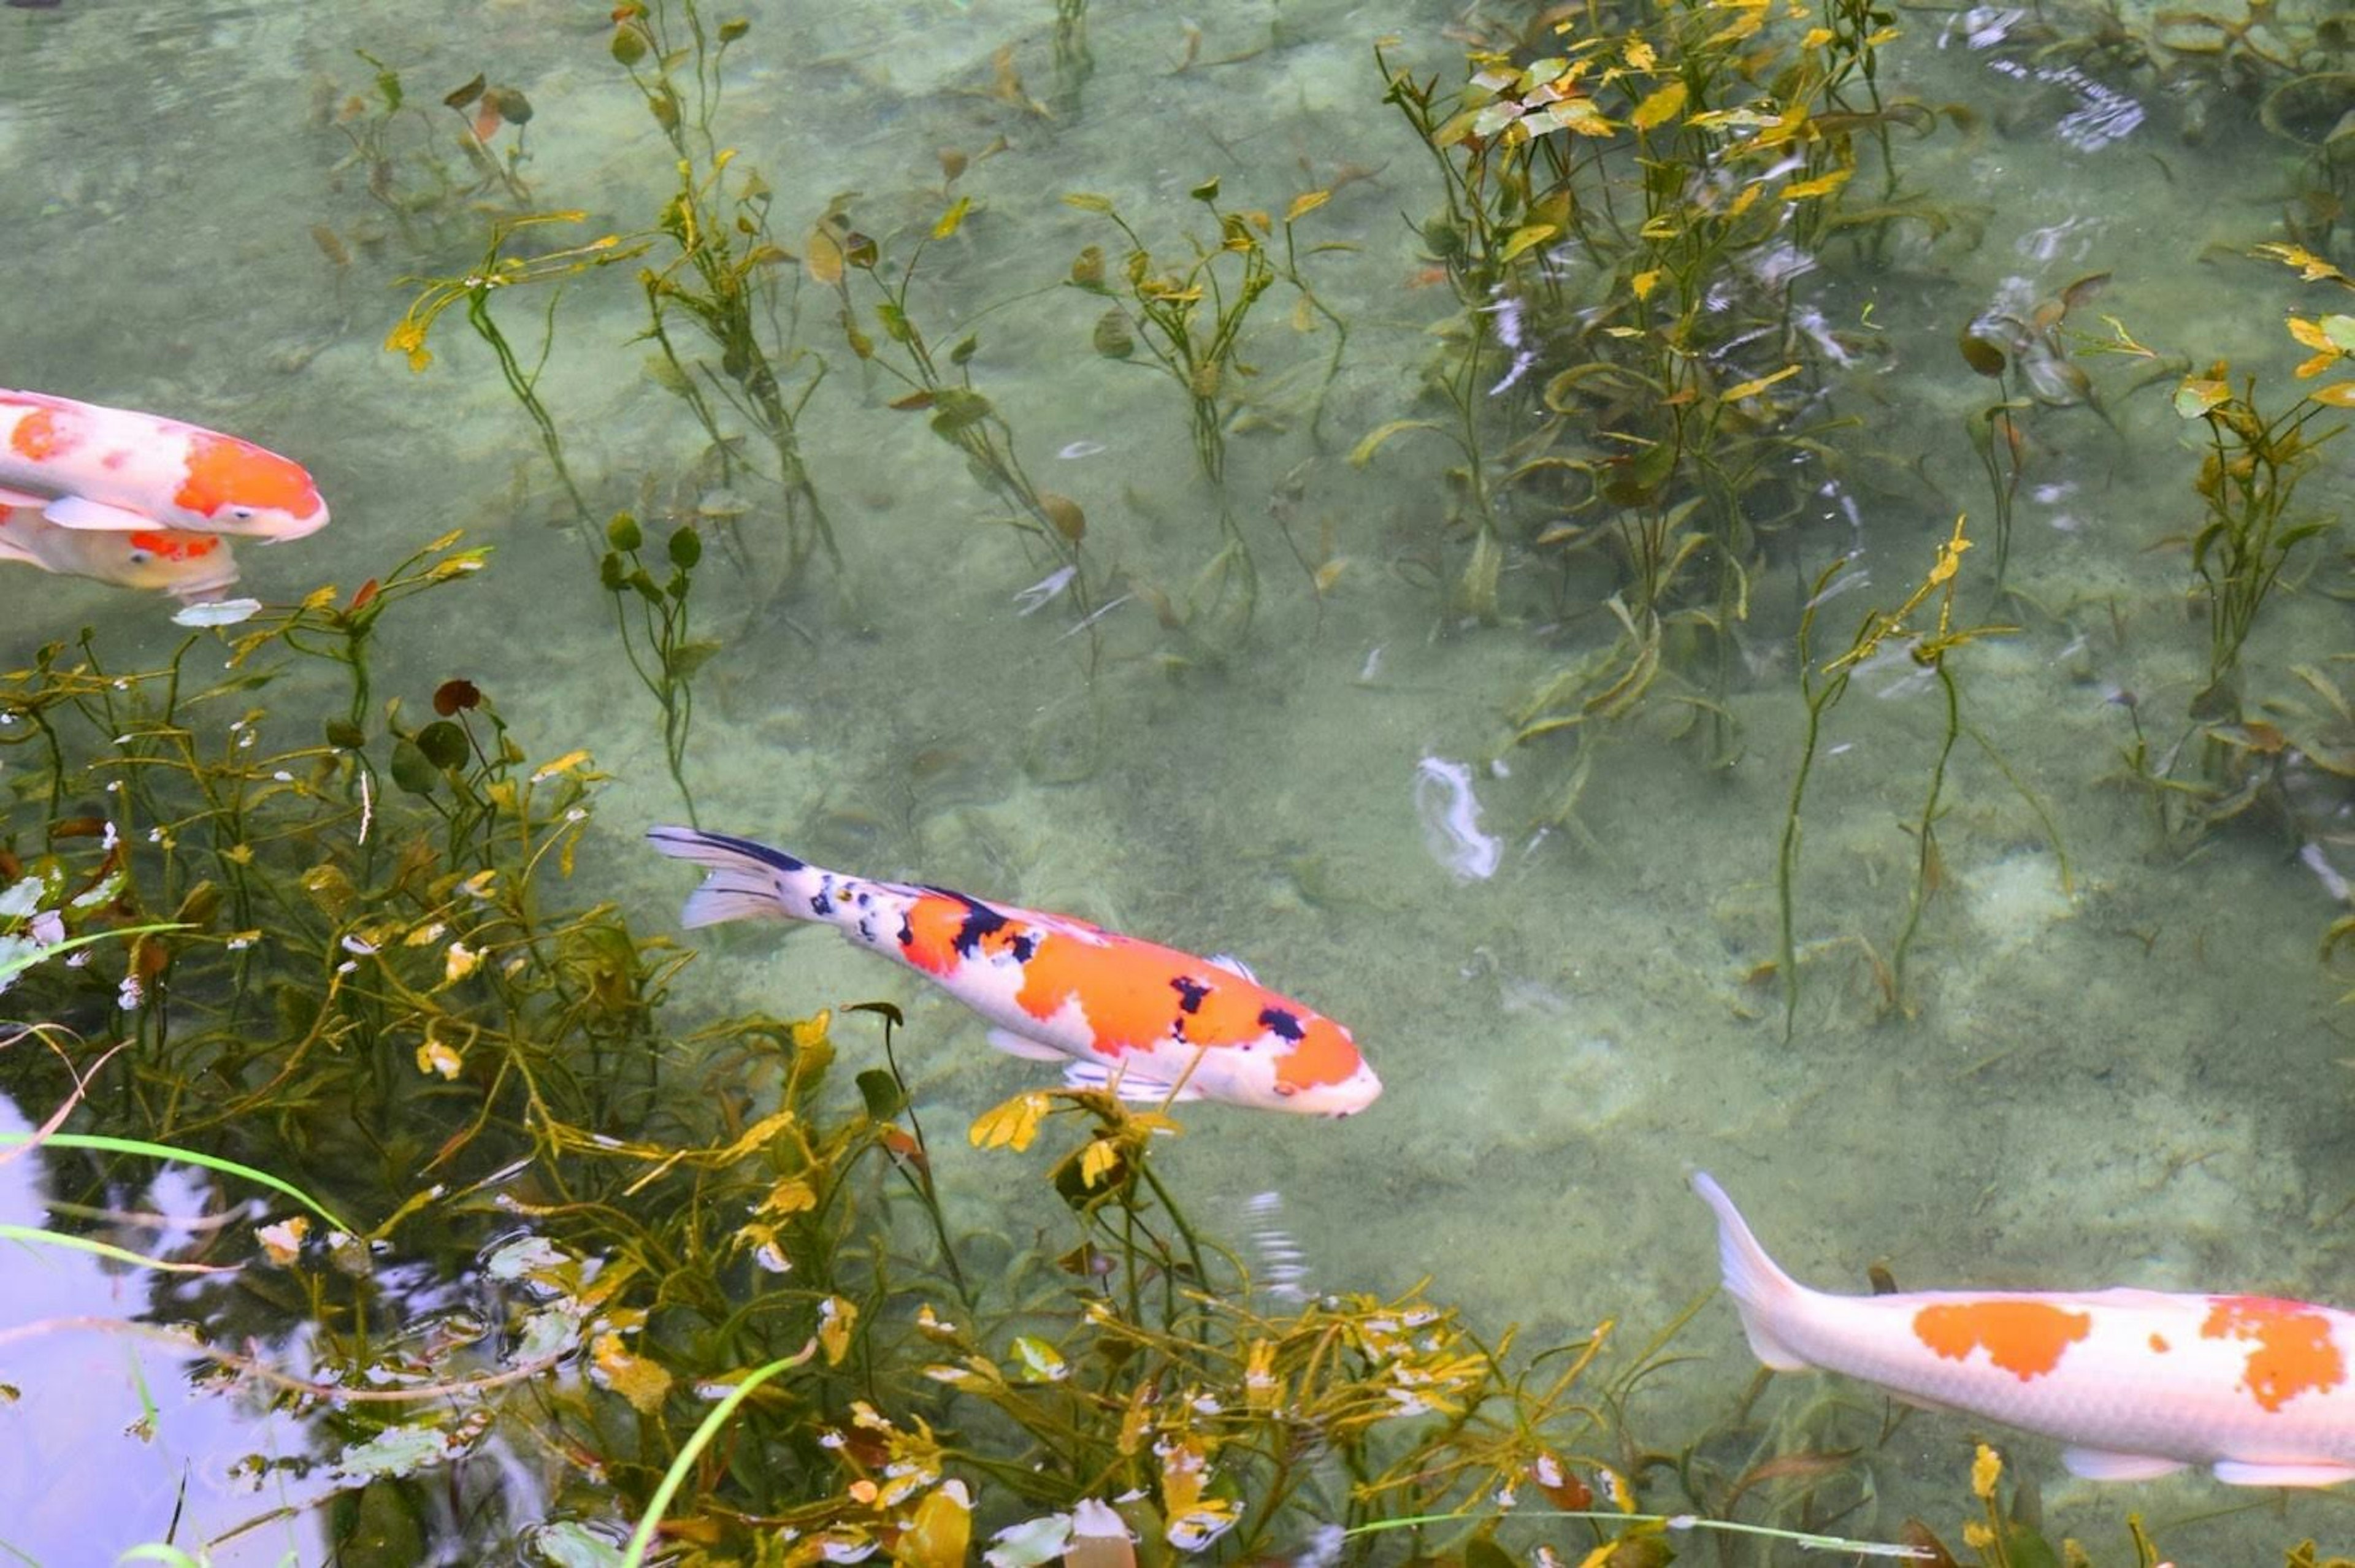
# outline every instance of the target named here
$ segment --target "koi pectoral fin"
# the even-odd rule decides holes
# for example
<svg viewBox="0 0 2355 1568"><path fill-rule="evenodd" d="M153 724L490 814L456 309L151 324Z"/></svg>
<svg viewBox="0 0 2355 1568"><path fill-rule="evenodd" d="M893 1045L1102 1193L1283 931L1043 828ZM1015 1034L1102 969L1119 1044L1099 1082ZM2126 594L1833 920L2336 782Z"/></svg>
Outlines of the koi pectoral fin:
<svg viewBox="0 0 2355 1568"><path fill-rule="evenodd" d="M2093 1481L2147 1481L2188 1468L2184 1462L2158 1456L2116 1453L2070 1446L2062 1455L2064 1467L2072 1475Z"/></svg>
<svg viewBox="0 0 2355 1568"><path fill-rule="evenodd" d="M158 528L155 519L138 513L70 495L48 501L43 507L43 516L53 524L70 528L112 531L142 531Z"/></svg>
<svg viewBox="0 0 2355 1568"><path fill-rule="evenodd" d="M22 507L38 510L46 507L58 497L52 496L19 490L0 485L0 507Z"/></svg>
<svg viewBox="0 0 2355 1568"><path fill-rule="evenodd" d="M2338 1463L2287 1463L2275 1464L2225 1460L2215 1463L2213 1472L2218 1479L2231 1485L2295 1488L2327 1487L2355 1479L2355 1465Z"/></svg>
<svg viewBox="0 0 2355 1568"><path fill-rule="evenodd" d="M991 1028L986 1034L987 1042L996 1049L1010 1056L1026 1061L1067 1062L1071 1060L1067 1052L1002 1028Z"/></svg>
<svg viewBox="0 0 2355 1568"><path fill-rule="evenodd" d="M1080 1090L1101 1091L1110 1087L1122 1101L1144 1104L1159 1104L1173 1098L1169 1083L1141 1076L1133 1071L1122 1073L1115 1081L1111 1072L1099 1062L1089 1061L1070 1062L1063 1072L1066 1087ZM1175 1103L1186 1103L1205 1098L1190 1083L1174 1094Z"/></svg>

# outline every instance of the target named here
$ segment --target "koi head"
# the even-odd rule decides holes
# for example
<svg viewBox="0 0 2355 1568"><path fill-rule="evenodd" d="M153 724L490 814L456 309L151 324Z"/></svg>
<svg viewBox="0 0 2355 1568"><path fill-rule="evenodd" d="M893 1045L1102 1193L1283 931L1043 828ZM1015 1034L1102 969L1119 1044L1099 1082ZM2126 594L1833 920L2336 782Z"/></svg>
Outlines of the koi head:
<svg viewBox="0 0 2355 1568"><path fill-rule="evenodd" d="M185 480L172 499L192 524L219 533L244 535L275 542L304 537L326 526L329 513L308 472L291 460L236 438L202 431L191 432Z"/></svg>
<svg viewBox="0 0 2355 1568"><path fill-rule="evenodd" d="M186 601L216 594L239 581L239 569L227 538L180 530L143 530L122 536L126 546L118 569L92 574L121 586L165 590Z"/></svg>
<svg viewBox="0 0 2355 1568"><path fill-rule="evenodd" d="M1266 1104L1272 1108L1297 1114L1347 1117L1367 1108L1380 1093L1383 1086L1373 1070L1361 1060L1347 1075L1336 1081L1285 1091L1279 1087L1276 1096Z"/></svg>
<svg viewBox="0 0 2355 1568"><path fill-rule="evenodd" d="M1217 1047L1206 1053L1192 1080L1206 1097L1256 1109L1340 1118L1368 1108L1382 1091L1381 1082L1356 1048L1347 1029L1327 1018L1303 1010L1299 1015L1288 1011L1268 1021L1267 1031L1249 1046Z"/></svg>

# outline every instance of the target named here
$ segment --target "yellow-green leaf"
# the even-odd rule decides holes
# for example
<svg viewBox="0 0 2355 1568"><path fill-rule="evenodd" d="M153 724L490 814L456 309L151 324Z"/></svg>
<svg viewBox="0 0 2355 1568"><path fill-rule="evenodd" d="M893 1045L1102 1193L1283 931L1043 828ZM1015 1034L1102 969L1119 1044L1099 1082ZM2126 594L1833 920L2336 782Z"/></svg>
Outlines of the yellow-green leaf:
<svg viewBox="0 0 2355 1568"><path fill-rule="evenodd" d="M1017 1095L976 1117L969 1131L969 1143L977 1147L1010 1147L1018 1152L1027 1149L1034 1140L1040 1123L1051 1104L1049 1097L1044 1092L1031 1091Z"/></svg>
<svg viewBox="0 0 2355 1568"><path fill-rule="evenodd" d="M1733 402L1753 396L1766 389L1799 372L1800 367L1794 364L1770 375L1742 383L1721 393L1721 401Z"/></svg>
<svg viewBox="0 0 2355 1568"><path fill-rule="evenodd" d="M1498 251L1499 261L1509 261L1534 246L1551 239L1560 231L1557 226L1550 223L1526 225L1515 230Z"/></svg>
<svg viewBox="0 0 2355 1568"><path fill-rule="evenodd" d="M1348 461L1354 466L1363 467L1369 462L1379 448L1393 436L1410 430L1434 430L1442 428L1438 421L1410 419L1389 421L1369 432L1350 453Z"/></svg>
<svg viewBox="0 0 2355 1568"><path fill-rule="evenodd" d="M960 196L932 227L931 237L934 240L944 240L952 236L958 229L970 209L972 204L970 196Z"/></svg>
<svg viewBox="0 0 2355 1568"><path fill-rule="evenodd" d="M964 1482L952 1477L926 1495L916 1509L913 1520L891 1548L891 1559L904 1568L961 1568L967 1562L971 1531L972 1501Z"/></svg>
<svg viewBox="0 0 2355 1568"><path fill-rule="evenodd" d="M2188 379L2179 385L2173 398L2173 406L2180 417L2190 419L2200 417L2229 399L2231 395L2229 384L2223 379ZM2324 401L2319 391L2308 395Z"/></svg>
<svg viewBox="0 0 2355 1568"><path fill-rule="evenodd" d="M1285 212L1284 221L1288 225L1327 203L1331 197L1331 192L1326 188L1307 191L1293 199Z"/></svg>
<svg viewBox="0 0 2355 1568"><path fill-rule="evenodd" d="M1114 205L1107 197L1089 193L1072 192L1064 194L1061 198L1064 204L1082 210L1108 214L1114 211Z"/></svg>
<svg viewBox="0 0 2355 1568"><path fill-rule="evenodd" d="M1814 179L1799 182L1786 187L1782 194L1785 200L1796 200L1826 196L1837 190L1848 181L1853 171L1849 168L1838 168Z"/></svg>
<svg viewBox="0 0 2355 1568"><path fill-rule="evenodd" d="M1669 122L1683 109L1688 98L1688 87L1682 80L1676 80L1657 88L1640 101L1631 114L1629 123L1639 131L1649 131Z"/></svg>
<svg viewBox="0 0 2355 1568"><path fill-rule="evenodd" d="M2336 408L2355 408L2355 382L2339 382L2312 390L2307 394L2314 401Z"/></svg>

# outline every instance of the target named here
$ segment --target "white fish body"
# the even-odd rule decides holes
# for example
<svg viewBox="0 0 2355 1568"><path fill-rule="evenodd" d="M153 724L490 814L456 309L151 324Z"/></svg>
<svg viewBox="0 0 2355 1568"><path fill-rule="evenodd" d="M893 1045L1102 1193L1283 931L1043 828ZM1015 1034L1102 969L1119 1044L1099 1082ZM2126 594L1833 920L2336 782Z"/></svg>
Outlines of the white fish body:
<svg viewBox="0 0 2355 1568"><path fill-rule="evenodd" d="M27 506L0 506L0 560L15 561L56 573L84 577L126 588L161 590L188 603L215 599L239 580L239 570L229 540L222 536L156 528L135 531L101 531L67 528L49 522L39 509Z"/></svg>
<svg viewBox="0 0 2355 1568"><path fill-rule="evenodd" d="M1267 988L1231 958L1204 958L1105 930L1074 918L1000 903L942 888L865 880L830 871L751 840L686 827L656 827L647 836L658 852L702 866L708 875L681 912L689 929L746 918L808 921L833 925L853 944L904 965L986 1019L993 1045L1018 1058L1061 1062L1073 1086L1115 1085L1124 1098L1201 1098L1261 1109L1344 1117L1363 1110L1382 1088L1346 1028L1305 1005Z"/></svg>
<svg viewBox="0 0 2355 1568"><path fill-rule="evenodd" d="M2127 1288L2055 1293L1943 1291L1860 1296L1827 1294L1802 1286L1771 1262L1721 1188L1703 1172L1691 1184L1717 1215L1722 1278L1758 1359L1775 1370L1823 1369L1867 1380L1910 1402L1963 1412L2061 1441L2070 1471L2094 1480L2141 1479L2201 1465L2230 1484L2315 1488L2355 1479L2355 1315L2309 1303L2254 1296L2181 1294Z"/></svg>
<svg viewBox="0 0 2355 1568"><path fill-rule="evenodd" d="M169 528L282 540L303 537L325 526L329 514L308 472L290 460L244 440L165 418L32 392L0 389L0 505L35 507L52 523L67 528L123 532Z"/></svg>

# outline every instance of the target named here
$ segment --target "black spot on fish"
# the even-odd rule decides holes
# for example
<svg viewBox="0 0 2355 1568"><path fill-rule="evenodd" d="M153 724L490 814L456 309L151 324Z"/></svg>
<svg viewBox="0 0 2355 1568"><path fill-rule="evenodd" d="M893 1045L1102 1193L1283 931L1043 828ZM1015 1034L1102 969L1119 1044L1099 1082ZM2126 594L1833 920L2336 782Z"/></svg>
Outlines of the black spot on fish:
<svg viewBox="0 0 2355 1568"><path fill-rule="evenodd" d="M955 901L964 909L965 914L952 945L962 957L977 957L985 939L1004 930L1013 923L1005 914L972 897L949 889L928 886L923 890ZM1016 936L1009 941L1017 949L1018 958L1026 963L1034 945L1027 936Z"/></svg>
<svg viewBox="0 0 2355 1568"><path fill-rule="evenodd" d="M1283 1039L1295 1043L1305 1038L1305 1030L1297 1017L1288 1010L1271 1007L1261 1010L1258 1020L1260 1024Z"/></svg>
<svg viewBox="0 0 2355 1568"><path fill-rule="evenodd" d="M1028 965L1037 951L1037 942L1033 936L1026 933L1014 936L1009 943L1009 948L1018 965Z"/></svg>
<svg viewBox="0 0 2355 1568"><path fill-rule="evenodd" d="M821 918L830 915L835 906L826 891L822 890L810 900L810 907L814 914Z"/></svg>
<svg viewBox="0 0 2355 1568"><path fill-rule="evenodd" d="M1202 1002L1209 994L1211 987L1206 983L1186 976L1179 976L1170 980L1170 986L1179 993L1179 1007L1182 1013L1190 1014L1198 1012Z"/></svg>

